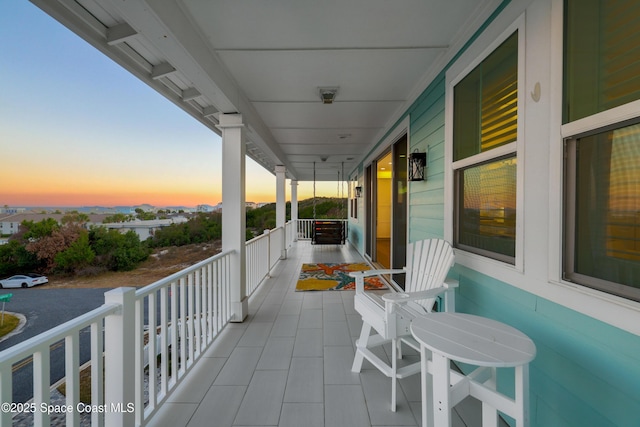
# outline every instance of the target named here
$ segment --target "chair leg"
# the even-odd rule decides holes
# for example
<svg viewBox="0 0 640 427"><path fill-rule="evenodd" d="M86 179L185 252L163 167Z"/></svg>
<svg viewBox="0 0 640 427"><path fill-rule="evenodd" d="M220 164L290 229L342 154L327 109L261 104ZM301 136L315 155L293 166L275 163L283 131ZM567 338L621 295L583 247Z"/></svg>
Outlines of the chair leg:
<svg viewBox="0 0 640 427"><path fill-rule="evenodd" d="M368 342L372 327L364 321L363 323L359 339L356 342L356 351L354 359L352 366L351 371L358 374L361 370L364 358L363 354L360 350L360 348L367 348Z"/></svg>
<svg viewBox="0 0 640 427"><path fill-rule="evenodd" d="M391 411L396 413L397 395L397 365L398 351L398 347L399 341L393 338L392 343L392 352L391 375L392 386L391 401Z"/></svg>

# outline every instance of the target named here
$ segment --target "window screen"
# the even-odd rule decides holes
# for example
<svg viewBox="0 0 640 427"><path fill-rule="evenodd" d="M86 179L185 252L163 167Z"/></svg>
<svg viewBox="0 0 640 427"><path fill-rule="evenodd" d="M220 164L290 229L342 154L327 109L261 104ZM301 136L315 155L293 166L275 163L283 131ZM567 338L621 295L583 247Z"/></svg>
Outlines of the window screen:
<svg viewBox="0 0 640 427"><path fill-rule="evenodd" d="M640 99L640 19L640 3L636 0L566 0L565 5L564 109L563 116L564 124Z"/></svg>
<svg viewBox="0 0 640 427"><path fill-rule="evenodd" d="M517 32L511 36L463 79L454 87L454 161L460 160L485 151L516 141L517 137L517 85L518 81L517 70L518 51L517 49L518 37Z"/></svg>

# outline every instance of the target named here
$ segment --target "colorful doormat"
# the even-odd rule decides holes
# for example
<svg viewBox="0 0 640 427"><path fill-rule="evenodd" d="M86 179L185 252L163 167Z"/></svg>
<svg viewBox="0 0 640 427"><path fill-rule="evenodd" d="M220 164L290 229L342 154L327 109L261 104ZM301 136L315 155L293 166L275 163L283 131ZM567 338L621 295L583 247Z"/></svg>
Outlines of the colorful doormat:
<svg viewBox="0 0 640 427"><path fill-rule="evenodd" d="M365 263L320 263L318 264L303 264L297 285L295 291L301 291L324 290L355 290L355 279L347 274L350 272L368 270L371 268ZM369 290L382 289L387 289L386 285L378 276L373 276L365 278L365 289Z"/></svg>

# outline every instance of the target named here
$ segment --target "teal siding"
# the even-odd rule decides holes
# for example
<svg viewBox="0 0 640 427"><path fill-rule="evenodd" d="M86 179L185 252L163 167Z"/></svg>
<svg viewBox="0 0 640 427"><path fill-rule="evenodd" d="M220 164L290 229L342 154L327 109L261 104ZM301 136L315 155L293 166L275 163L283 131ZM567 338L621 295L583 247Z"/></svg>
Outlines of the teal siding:
<svg viewBox="0 0 640 427"><path fill-rule="evenodd" d="M353 245L359 253L364 254L365 249L364 248L365 239L363 226L366 206L364 206L364 197L357 199L358 207L358 219L356 223L350 216L348 227L348 242ZM357 171L357 176L361 177L364 172L364 166L360 164Z"/></svg>
<svg viewBox="0 0 640 427"><path fill-rule="evenodd" d="M410 152L417 150L421 152L428 151L426 182L410 182L409 217L409 240L414 241L426 238L442 238L444 234L443 224L444 214L444 138L445 82L444 74L438 77L414 104L410 110Z"/></svg>
<svg viewBox="0 0 640 427"><path fill-rule="evenodd" d="M454 273L459 275L460 286L456 302L457 310L492 318L514 326L532 338L537 345L537 357L531 364L530 381L531 405L531 425L543 427L554 426L581 427L622 426L637 427L640 423L640 338L614 327L466 268L457 266ZM507 384L512 378L508 371L501 376L502 383Z"/></svg>
<svg viewBox="0 0 640 427"><path fill-rule="evenodd" d="M614 327L465 267L456 266L451 277L459 277L460 286L457 292L457 311L475 314L495 319L514 326L532 338L537 345L537 355L530 368L531 427L640 427L640 337ZM439 238L444 236L444 168L445 76L447 66L412 105L398 123L410 115L410 151L428 151L427 180L423 182L411 182L409 186L409 240L414 241L426 238ZM498 372L499 388L508 394L513 392L513 371L504 369ZM505 1L479 33L495 18L510 1ZM458 56L477 38L472 37ZM362 229L357 237L362 244Z"/></svg>
<svg viewBox="0 0 640 427"><path fill-rule="evenodd" d="M355 223L350 220L348 227L348 240L360 253L364 253L364 231L361 223Z"/></svg>

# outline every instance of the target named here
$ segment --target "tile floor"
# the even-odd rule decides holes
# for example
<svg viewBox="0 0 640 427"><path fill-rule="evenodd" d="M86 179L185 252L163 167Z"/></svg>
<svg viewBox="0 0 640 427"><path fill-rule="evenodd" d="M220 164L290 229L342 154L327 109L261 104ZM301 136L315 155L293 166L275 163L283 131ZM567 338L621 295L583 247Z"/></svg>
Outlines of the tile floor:
<svg viewBox="0 0 640 427"><path fill-rule="evenodd" d="M359 334L362 320L353 307L353 291L319 292L294 292L296 282L302 262L362 262L361 256L349 246L313 246L306 242L299 242L289 251L288 258L277 265L270 278L251 297L249 307L250 314L245 322L228 325L185 380L154 417L149 425L174 427L193 426L365 427L376 426L419 426L421 418L419 375L400 381L397 412L390 412L390 380L366 362L362 374L354 374L350 370L354 355L354 343ZM453 427L469 427L479 425L480 406L477 401L469 398L455 408ZM416 354L408 356L408 360L417 358Z"/></svg>

